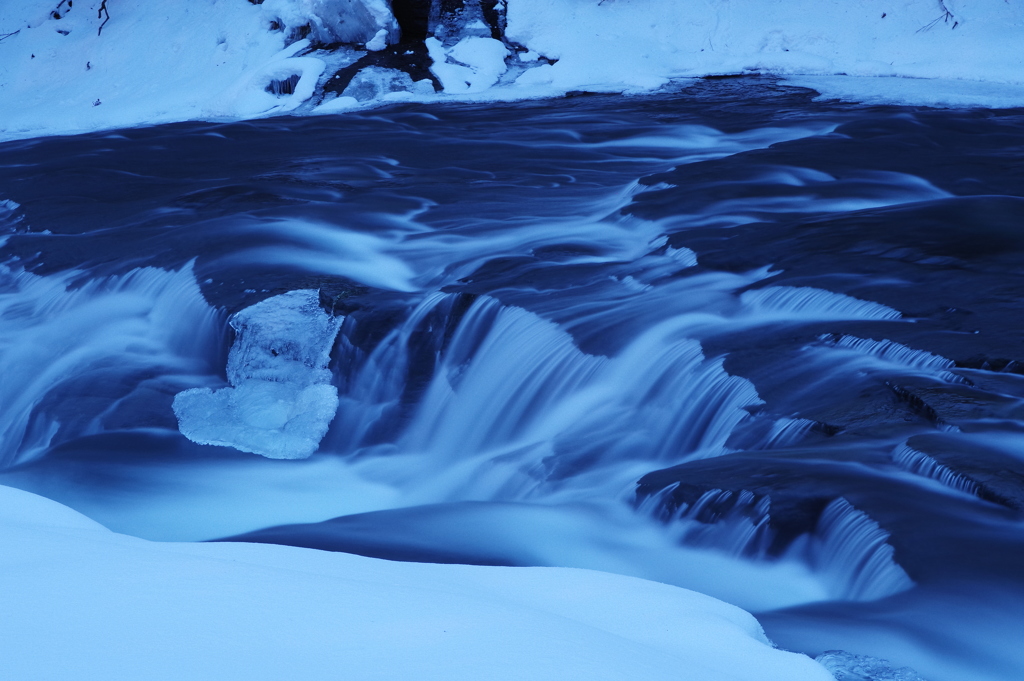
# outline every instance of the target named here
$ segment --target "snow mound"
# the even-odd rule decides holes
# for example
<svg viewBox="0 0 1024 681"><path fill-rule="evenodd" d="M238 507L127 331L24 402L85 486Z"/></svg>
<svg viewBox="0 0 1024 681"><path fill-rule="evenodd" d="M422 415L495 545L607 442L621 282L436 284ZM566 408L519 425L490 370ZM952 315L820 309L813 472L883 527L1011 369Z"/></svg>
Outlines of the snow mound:
<svg viewBox="0 0 1024 681"><path fill-rule="evenodd" d="M431 69L441 83L446 93L453 94L476 93L484 91L494 85L506 70L505 58L509 52L501 41L491 38L475 36L468 36L451 47L446 49L437 38L429 38L425 41L433 63Z"/></svg>
<svg viewBox="0 0 1024 681"><path fill-rule="evenodd" d="M806 656L773 649L754 617L741 609L688 590L623 576L566 568L505 568L389 562L352 555L270 545L234 543L175 544L150 542L107 531L57 503L8 487L0 487L0 569L5 678L107 681L122 679L221 681L417 679L455 681L565 680L833 681L826 669Z"/></svg>
<svg viewBox="0 0 1024 681"><path fill-rule="evenodd" d="M386 45L398 41L399 27L386 0L265 0L262 4L264 16L275 22L290 35L306 33L315 42L324 44L339 43L368 43L376 40L382 50Z"/></svg>
<svg viewBox="0 0 1024 681"><path fill-rule="evenodd" d="M231 447L275 459L306 458L315 452L338 408L337 388L330 384L329 354L340 327L340 319L333 317L320 308L318 291L297 290L267 299L236 314L228 321L237 334L227 362L227 378L231 387L214 390L207 388L190 389L177 394L172 405L182 434L196 443Z"/></svg>
<svg viewBox="0 0 1024 681"><path fill-rule="evenodd" d="M644 90L664 84L671 78L715 74L761 73L950 79L1024 85L1024 9L1019 3L991 0L940 3L933 0L894 0L883 6L849 0L736 0L698 3L669 0L615 0L584 3L578 0L508 0L506 37L556 62L539 68L543 75L525 75L534 85L543 80L550 89Z"/></svg>
<svg viewBox="0 0 1024 681"><path fill-rule="evenodd" d="M248 71L209 104L208 111L215 115L243 118L292 111L313 96L318 80L325 68L325 63L319 59L308 57L293 57L296 53L310 46L309 40L302 40L270 58L265 64Z"/></svg>

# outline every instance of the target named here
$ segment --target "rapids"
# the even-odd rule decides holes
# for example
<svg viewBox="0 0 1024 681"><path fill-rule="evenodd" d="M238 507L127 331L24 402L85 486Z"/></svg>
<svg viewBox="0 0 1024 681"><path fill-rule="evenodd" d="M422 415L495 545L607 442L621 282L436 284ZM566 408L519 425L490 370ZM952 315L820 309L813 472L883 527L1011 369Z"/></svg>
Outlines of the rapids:
<svg viewBox="0 0 1024 681"><path fill-rule="evenodd" d="M118 531L153 539L274 542L405 560L585 567L645 577L702 591L754 611L779 646L816 655L836 648L909 666L931 681L1019 678L1024 672L1019 610L1024 604L1024 275L1024 113L869 107L812 101L813 93L757 79L700 82L643 98L599 95L509 104L395 107L344 115L229 123L190 123L0 144L0 482L54 498ZM277 460L186 439L174 414L175 396L227 389L244 350L237 320L256 320L266 300L297 291L319 291L319 306L340 325L327 368L339 405L317 452L304 460ZM294 357L320 352L295 337Z"/></svg>

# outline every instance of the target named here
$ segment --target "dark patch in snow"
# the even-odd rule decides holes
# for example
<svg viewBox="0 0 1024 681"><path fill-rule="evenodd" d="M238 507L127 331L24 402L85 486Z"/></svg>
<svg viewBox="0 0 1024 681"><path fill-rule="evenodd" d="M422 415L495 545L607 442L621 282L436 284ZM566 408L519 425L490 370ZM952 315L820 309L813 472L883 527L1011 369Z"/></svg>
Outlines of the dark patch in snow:
<svg viewBox="0 0 1024 681"><path fill-rule="evenodd" d="M268 93L278 96L290 95L294 93L297 86L301 78L299 74L294 74L283 80L274 79L268 84L265 89Z"/></svg>
<svg viewBox="0 0 1024 681"><path fill-rule="evenodd" d="M355 62L343 68L327 79L323 86L323 95L343 93L357 73L367 67L377 67L397 70L408 74L413 82L428 79L432 84L436 92L442 90L441 84L430 70L431 60L424 43L403 43L389 46L383 50L368 53Z"/></svg>

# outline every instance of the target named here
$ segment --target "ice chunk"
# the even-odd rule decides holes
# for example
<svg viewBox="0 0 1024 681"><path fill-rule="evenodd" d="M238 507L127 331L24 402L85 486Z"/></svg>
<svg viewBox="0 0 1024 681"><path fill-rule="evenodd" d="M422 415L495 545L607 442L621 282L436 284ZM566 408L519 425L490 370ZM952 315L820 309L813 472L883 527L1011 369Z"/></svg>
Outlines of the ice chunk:
<svg viewBox="0 0 1024 681"><path fill-rule="evenodd" d="M457 94L480 92L495 84L506 70L505 58L508 54L508 50L501 41L490 38L471 36L463 39L451 48L445 48L441 42L435 38L428 38L425 43L433 63L430 68L440 81L445 92Z"/></svg>
<svg viewBox="0 0 1024 681"><path fill-rule="evenodd" d="M914 670L908 667L894 667L886 660L863 655L858 655L839 650L829 650L820 655L815 659L832 673L838 681L925 681Z"/></svg>
<svg viewBox="0 0 1024 681"><path fill-rule="evenodd" d="M376 100L395 92L407 92L422 95L429 95L434 93L433 85L426 79L414 82L407 73L393 69L370 66L362 69L353 78L341 96L353 98L360 102Z"/></svg>
<svg viewBox="0 0 1024 681"><path fill-rule="evenodd" d="M388 31L382 28L383 29L378 30L374 37L364 45L368 51L379 51L387 47Z"/></svg>
<svg viewBox="0 0 1024 681"><path fill-rule="evenodd" d="M340 319L327 314L319 305L319 293L315 290L296 290L264 300L235 314L229 321L237 335L227 361L227 377L231 387L216 390L200 388L183 391L174 398L173 408L183 435L197 443L232 447L271 458L286 459L306 458L316 450L337 410L338 396L327 367L330 351L340 327Z"/></svg>

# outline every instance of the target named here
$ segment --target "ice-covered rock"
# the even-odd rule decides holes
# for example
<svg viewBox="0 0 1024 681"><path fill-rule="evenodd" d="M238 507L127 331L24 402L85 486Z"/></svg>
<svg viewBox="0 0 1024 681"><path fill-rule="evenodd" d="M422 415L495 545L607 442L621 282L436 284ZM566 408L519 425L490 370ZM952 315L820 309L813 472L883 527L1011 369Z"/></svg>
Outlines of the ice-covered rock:
<svg viewBox="0 0 1024 681"><path fill-rule="evenodd" d="M330 351L340 327L340 319L327 314L319 305L319 293L314 290L296 290L264 300L235 314L229 322L237 335L229 354L227 369L228 387L217 390L198 388L183 391L175 397L173 407L182 434L196 443L231 447L270 458L287 459L307 458L316 450L337 410L338 396L327 367Z"/></svg>
<svg viewBox="0 0 1024 681"><path fill-rule="evenodd" d="M399 70L371 66L362 69L354 76L342 94L343 97L350 97L359 102L369 101L382 98L390 93L405 92L426 95L432 94L435 90L429 80L423 79L414 82L409 74Z"/></svg>
<svg viewBox="0 0 1024 681"><path fill-rule="evenodd" d="M438 78L446 92L455 94L481 92L495 84L506 70L505 58L509 52L501 41L489 37L470 36L464 38L450 48L444 47L441 41L436 38L429 38L425 41L433 64L430 69Z"/></svg>
<svg viewBox="0 0 1024 681"><path fill-rule="evenodd" d="M377 50L398 40L399 29L387 0L265 0L263 7L264 16L278 25L288 33L310 38L313 42L322 44L343 43L367 43L375 40L382 44Z"/></svg>
<svg viewBox="0 0 1024 681"><path fill-rule="evenodd" d="M822 653L815 660L831 672L837 681L925 681L914 670L908 667L894 667L886 660L863 655L858 655L839 650L832 650Z"/></svg>

